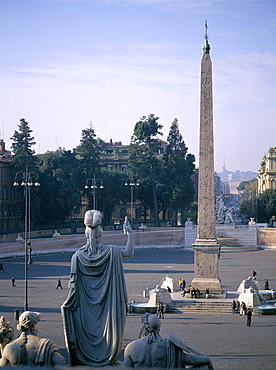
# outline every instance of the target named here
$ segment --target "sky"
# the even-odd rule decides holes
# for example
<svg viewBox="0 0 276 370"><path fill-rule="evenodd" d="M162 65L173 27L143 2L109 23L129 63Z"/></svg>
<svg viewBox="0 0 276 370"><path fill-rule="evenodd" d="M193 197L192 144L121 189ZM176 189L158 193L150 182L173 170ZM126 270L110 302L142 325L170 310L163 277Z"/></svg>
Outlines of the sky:
<svg viewBox="0 0 276 370"><path fill-rule="evenodd" d="M207 20L213 72L215 170L220 173L224 164L229 171L258 171L263 157L271 146L276 146L276 60L276 0L77 0L0 0L0 96L1 138L5 140L7 149L11 146L11 137L18 128L20 119L25 118L30 124L36 144L33 148L37 153L55 150L59 147L71 150L80 143L82 130L92 126L97 136L106 141L119 141L129 145L135 124L143 116L153 114L159 118L163 134L162 139L166 141L172 121L177 117L180 130L189 152L195 155L198 166L199 136L200 67L205 31L205 20Z"/></svg>

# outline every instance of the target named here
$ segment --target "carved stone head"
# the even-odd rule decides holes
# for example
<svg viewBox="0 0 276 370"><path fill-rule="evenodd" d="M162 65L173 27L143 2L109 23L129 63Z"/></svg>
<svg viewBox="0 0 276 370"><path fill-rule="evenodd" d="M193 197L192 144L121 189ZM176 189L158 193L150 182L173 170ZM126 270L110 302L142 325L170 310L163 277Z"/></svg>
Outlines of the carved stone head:
<svg viewBox="0 0 276 370"><path fill-rule="evenodd" d="M19 324L17 325L17 329L22 332L27 332L25 331L30 330L35 336L37 333L37 325L41 318L41 314L38 312L26 311L22 313L19 318Z"/></svg>
<svg viewBox="0 0 276 370"><path fill-rule="evenodd" d="M90 210L85 213L84 222L85 226L93 229L97 227L101 224L102 220L102 215L100 211L94 210Z"/></svg>

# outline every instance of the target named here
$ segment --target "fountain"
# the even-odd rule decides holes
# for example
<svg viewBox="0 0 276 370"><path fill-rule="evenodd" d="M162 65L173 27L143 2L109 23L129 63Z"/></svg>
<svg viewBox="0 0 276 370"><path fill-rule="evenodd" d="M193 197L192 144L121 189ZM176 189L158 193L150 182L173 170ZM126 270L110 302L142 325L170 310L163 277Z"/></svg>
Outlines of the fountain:
<svg viewBox="0 0 276 370"><path fill-rule="evenodd" d="M261 286L255 278L249 276L247 279L242 281L237 291L239 293L238 302L244 302L248 308L249 307L253 309L253 314L264 315L276 315L276 308L275 304L271 303L267 303L267 300L275 300L275 290L261 290Z"/></svg>
<svg viewBox="0 0 276 370"><path fill-rule="evenodd" d="M130 308L131 312L140 313L157 313L158 302L162 302L164 306L166 312L173 309L173 302L170 294L168 288L173 292L175 285L173 280L167 276L163 279L162 279L161 283L152 289L147 288L144 292L144 297L149 297L149 301L145 302L131 303Z"/></svg>

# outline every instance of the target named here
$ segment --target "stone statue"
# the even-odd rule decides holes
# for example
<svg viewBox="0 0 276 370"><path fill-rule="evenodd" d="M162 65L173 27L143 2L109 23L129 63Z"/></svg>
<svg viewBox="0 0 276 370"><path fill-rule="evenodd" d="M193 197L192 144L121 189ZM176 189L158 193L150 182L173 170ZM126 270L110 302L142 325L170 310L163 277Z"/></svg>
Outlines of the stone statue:
<svg viewBox="0 0 276 370"><path fill-rule="evenodd" d="M91 210L86 212L84 221L86 228L87 244L79 249L73 256L71 262L71 274L69 295L61 308L63 317L66 345L69 356L69 365L104 366L115 363L121 350L126 317L125 306L127 302L127 295L124 276L122 258L133 257L134 250L131 226L126 217L123 227L124 233L128 235L126 248L102 245L101 240L102 230L100 226L102 217L100 212L96 210Z"/></svg>
<svg viewBox="0 0 276 370"><path fill-rule="evenodd" d="M217 200L216 208L217 210L216 222L219 223L224 223L224 203L221 197Z"/></svg>
<svg viewBox="0 0 276 370"><path fill-rule="evenodd" d="M231 209L227 211L225 217L225 224L232 224L234 223L233 220L232 210Z"/></svg>
<svg viewBox="0 0 276 370"><path fill-rule="evenodd" d="M10 342L12 341L14 334L14 330L12 326L11 326L9 322L7 322L4 316L1 316L0 321L0 352L2 355L5 346Z"/></svg>
<svg viewBox="0 0 276 370"><path fill-rule="evenodd" d="M212 363L208 356L193 349L180 339L169 333L168 338L164 339L159 334L161 323L159 318L155 315L147 313L142 317L143 327L140 333L140 339L139 339L128 344L124 353L124 363L125 367L159 368L185 368L185 365L189 365L190 368L203 369L213 369Z"/></svg>
<svg viewBox="0 0 276 370"><path fill-rule="evenodd" d="M57 365L66 365L66 360L59 352L57 346L51 341L45 338L41 338L37 336L37 329L41 316L41 314L37 312L25 311L20 316L17 328L20 332L20 336L16 339L5 346L2 355L2 359L0 359L0 366L22 366L26 367L41 366L49 367Z"/></svg>

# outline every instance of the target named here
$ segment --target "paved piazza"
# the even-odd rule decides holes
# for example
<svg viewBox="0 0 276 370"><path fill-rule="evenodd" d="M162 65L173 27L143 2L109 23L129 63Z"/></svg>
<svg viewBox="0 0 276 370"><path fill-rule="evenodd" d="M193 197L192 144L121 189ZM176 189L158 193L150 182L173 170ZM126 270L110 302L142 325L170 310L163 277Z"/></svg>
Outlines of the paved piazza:
<svg viewBox="0 0 276 370"><path fill-rule="evenodd" d="M276 369L276 315L270 316L262 316L252 315L252 327L246 327L246 317L232 314L202 313L185 313L177 312L165 314L165 318L162 322L161 333L162 337L166 337L170 332L176 335L196 349L206 353L212 359L215 369ZM67 287L69 279L71 253L42 255L33 257L33 264L29 266L29 310L42 312L42 320L39 327L39 335L53 340L58 346L62 354L66 356L60 308L68 293ZM176 280L183 277L189 285L193 277L193 251L175 248L167 249L159 248L157 249L140 249L135 251L135 255L132 259L124 260L125 275L130 303L133 299L137 302L145 301L141 292L147 287L154 287L167 275ZM254 268L258 272L257 279L263 287L264 279L269 278L270 288L276 288L276 250L243 250L235 248L222 249L221 257L219 261L219 275L227 292L236 291L241 281L249 276ZM0 315L4 315L15 328L14 309L18 309L22 312L24 304L24 261L22 257L10 259L1 259L4 265L5 273L0 272ZM125 330L124 347L131 341L137 339L141 325L141 314L132 314L127 317L127 322ZM61 278L64 290L56 289L58 278ZM10 279L13 274L16 279L16 287L12 288Z"/></svg>

